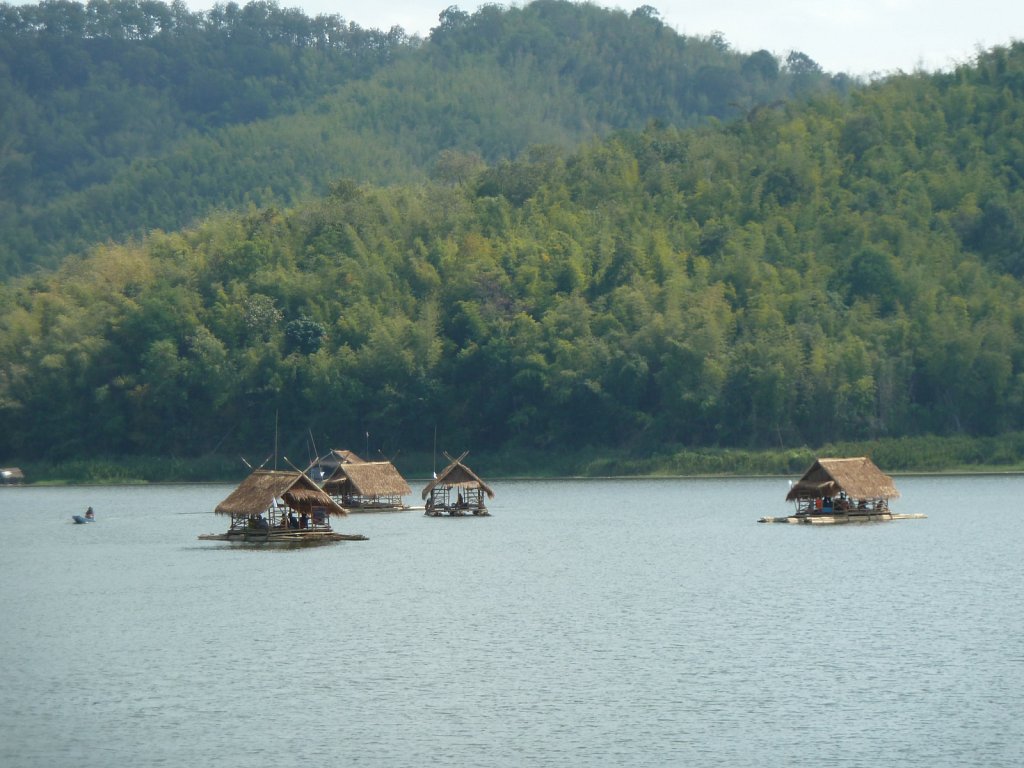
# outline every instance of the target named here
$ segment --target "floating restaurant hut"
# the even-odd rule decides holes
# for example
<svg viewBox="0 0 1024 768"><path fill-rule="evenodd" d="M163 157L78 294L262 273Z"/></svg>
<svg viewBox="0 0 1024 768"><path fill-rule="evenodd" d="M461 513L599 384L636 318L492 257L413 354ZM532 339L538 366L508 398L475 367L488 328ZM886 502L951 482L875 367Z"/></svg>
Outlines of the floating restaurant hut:
<svg viewBox="0 0 1024 768"><path fill-rule="evenodd" d="M230 528L226 533L200 535L200 540L210 540L254 543L365 540L362 535L344 535L331 530L330 515L345 516L346 512L305 474L301 472L257 469L215 508L215 513L231 516Z"/></svg>
<svg viewBox="0 0 1024 768"><path fill-rule="evenodd" d="M479 516L489 516L484 497L494 498L494 491L468 467L461 462L469 452L465 452L457 459L453 459L443 471L423 489L422 498L426 501L425 514L429 516L438 517L445 515L456 516L472 515Z"/></svg>
<svg viewBox="0 0 1024 768"><path fill-rule="evenodd" d="M0 468L0 485L19 485L23 484L25 480L25 476L22 470L17 467L9 467L7 468Z"/></svg>
<svg viewBox="0 0 1024 768"><path fill-rule="evenodd" d="M411 488L391 462L381 461L377 462L343 463L338 465L334 472L320 484L322 489L330 495L333 500L350 512L383 511L396 511L410 509L403 501L403 496L411 494Z"/></svg>
<svg viewBox="0 0 1024 768"><path fill-rule="evenodd" d="M889 507L889 501L900 496L891 477L885 474L867 457L850 458L819 458L790 489L786 498L797 506L795 514L787 517L763 517L758 522L774 522L828 524L914 518L926 517L922 514L906 515L893 514Z"/></svg>

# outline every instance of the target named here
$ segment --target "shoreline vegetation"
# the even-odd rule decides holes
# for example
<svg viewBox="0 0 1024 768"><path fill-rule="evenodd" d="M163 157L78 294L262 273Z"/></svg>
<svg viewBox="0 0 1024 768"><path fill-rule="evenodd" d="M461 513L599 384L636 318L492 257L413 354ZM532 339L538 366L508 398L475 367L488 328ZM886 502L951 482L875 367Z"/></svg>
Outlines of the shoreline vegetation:
<svg viewBox="0 0 1024 768"><path fill-rule="evenodd" d="M591 446L574 452L555 449L506 448L500 451L473 451L473 462L491 479L621 478L779 476L800 475L817 457L868 456L885 472L899 474L1007 473L1024 471L1024 431L989 437L908 437L826 444L815 448L806 447L758 449L680 447L645 453ZM71 458L47 461L6 461L23 469L29 485L138 484L169 482L237 482L251 471L239 456L209 455L189 458L149 456ZM439 461L428 452L400 454L392 461L403 475L413 479L428 478ZM287 468L290 462L281 455L276 467ZM273 459L263 466L274 467Z"/></svg>

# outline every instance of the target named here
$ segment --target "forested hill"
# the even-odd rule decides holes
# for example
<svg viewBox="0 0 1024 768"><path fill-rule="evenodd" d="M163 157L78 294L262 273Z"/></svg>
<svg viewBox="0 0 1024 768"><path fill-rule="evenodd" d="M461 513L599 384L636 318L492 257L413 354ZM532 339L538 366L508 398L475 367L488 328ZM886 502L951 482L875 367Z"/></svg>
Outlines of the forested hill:
<svg viewBox="0 0 1024 768"><path fill-rule="evenodd" d="M849 100L824 94L808 103L753 110L741 121L686 130L664 125L620 133L567 153L540 147L517 160L421 184L380 187L340 182L318 202L212 218L193 231L151 235L141 246L103 246L55 273L9 282L0 291L0 457L112 453L190 455L267 446L272 425L337 447L361 446L366 431L384 451L428 449L435 426L441 445L479 450L499 446L575 450L585 445L626 447L642 452L674 446L797 446L837 440L925 434L987 435L1024 427L1024 43L987 52L950 75L902 75L857 91Z"/></svg>
<svg viewBox="0 0 1024 768"><path fill-rule="evenodd" d="M305 196L323 194L339 178L374 184L419 181L436 172L461 174L468 164L514 159L526 148L540 143L566 148L616 129L640 128L653 118L677 126L695 125L710 116L728 118L796 94L851 87L849 78L827 76L808 56L795 51L783 62L764 51L741 54L719 37L683 37L664 25L649 5L628 13L552 0L506 9L488 5L472 15L448 7L427 40L407 37L401 29L369 30L335 16L309 17L271 2L217 4L206 13L191 13L180 1L169 5L153 0L92 0L87 4L63 1L0 8L0 277L58 264L67 253L156 229L175 230L215 210L293 203Z"/></svg>

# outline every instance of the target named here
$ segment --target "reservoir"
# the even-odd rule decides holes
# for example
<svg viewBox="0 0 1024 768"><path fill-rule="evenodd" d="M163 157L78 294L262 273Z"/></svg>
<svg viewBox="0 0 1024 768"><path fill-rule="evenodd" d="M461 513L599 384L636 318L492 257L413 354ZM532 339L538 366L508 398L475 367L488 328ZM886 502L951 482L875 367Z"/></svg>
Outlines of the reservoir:
<svg viewBox="0 0 1024 768"><path fill-rule="evenodd" d="M369 537L319 546L268 549L197 540L197 535L225 531L229 520L212 512L233 485L180 485L0 488L0 639L4 660L0 702L0 766L19 768L108 768L112 766L363 766L377 768L436 766L959 766L1024 766L1024 476L894 477L902 496L891 504L895 512L927 514L927 519L837 526L758 525L758 517L791 513L785 478L516 481L491 480L490 517L429 518L420 511L353 515L333 521L335 530ZM88 505L96 509L96 523L72 524Z"/></svg>

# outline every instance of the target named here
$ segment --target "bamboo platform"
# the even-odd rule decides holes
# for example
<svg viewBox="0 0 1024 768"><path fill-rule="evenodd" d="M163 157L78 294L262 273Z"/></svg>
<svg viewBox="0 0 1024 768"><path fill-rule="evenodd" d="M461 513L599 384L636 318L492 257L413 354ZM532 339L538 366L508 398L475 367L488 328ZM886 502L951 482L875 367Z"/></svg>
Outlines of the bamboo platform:
<svg viewBox="0 0 1024 768"><path fill-rule="evenodd" d="M478 510L459 508L434 508L433 510L425 511L425 516L439 518L445 517L450 518L485 517L489 517L490 513L485 509ZM419 509L426 509L422 507Z"/></svg>
<svg viewBox="0 0 1024 768"><path fill-rule="evenodd" d="M378 513L387 513L423 510L425 506L405 506L372 505L370 506L343 506L344 511L351 514Z"/></svg>
<svg viewBox="0 0 1024 768"><path fill-rule="evenodd" d="M794 515L782 517L763 517L758 520L759 523L777 523L823 525L874 522L881 522L893 520L916 519L925 519L927 515L920 513L905 514L895 513L869 514L842 514L818 515Z"/></svg>
<svg viewBox="0 0 1024 768"><path fill-rule="evenodd" d="M312 531L271 529L265 530L232 531L219 534L203 534L197 537L201 541L222 541L244 543L293 543L339 541L363 541L368 540L366 536L359 534L343 534L332 531Z"/></svg>

